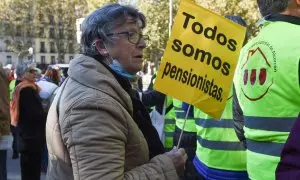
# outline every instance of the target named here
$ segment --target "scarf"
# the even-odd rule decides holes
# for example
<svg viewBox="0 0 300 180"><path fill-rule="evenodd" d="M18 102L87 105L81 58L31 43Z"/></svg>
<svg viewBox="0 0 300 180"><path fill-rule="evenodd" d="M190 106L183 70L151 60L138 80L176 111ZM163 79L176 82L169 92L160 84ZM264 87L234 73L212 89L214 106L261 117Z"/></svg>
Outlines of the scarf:
<svg viewBox="0 0 300 180"><path fill-rule="evenodd" d="M132 117L135 122L136 123L143 134L147 142L149 150L149 157L150 159L157 155L162 154L165 152L164 147L155 128L152 124L150 117L146 109L140 100L137 91L133 90L129 80L128 77L125 77L120 74L117 73L101 60L101 57L97 56L91 56L108 69L114 76L122 87L128 94L130 97L132 101L133 108L133 112Z"/></svg>
<svg viewBox="0 0 300 180"><path fill-rule="evenodd" d="M24 79L22 82L17 85L14 91L11 103L10 104L10 109L11 121L11 125L15 126L16 127L18 123L19 119L19 109L20 97L20 93L22 89L30 87L38 92L40 91L40 89L34 82Z"/></svg>

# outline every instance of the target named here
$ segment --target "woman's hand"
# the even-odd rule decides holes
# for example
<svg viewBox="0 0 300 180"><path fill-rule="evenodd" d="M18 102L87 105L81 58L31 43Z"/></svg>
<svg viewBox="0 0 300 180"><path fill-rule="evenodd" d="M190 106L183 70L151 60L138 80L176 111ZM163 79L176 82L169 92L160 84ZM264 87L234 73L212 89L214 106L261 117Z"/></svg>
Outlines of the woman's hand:
<svg viewBox="0 0 300 180"><path fill-rule="evenodd" d="M177 149L175 146L171 151L165 153L167 156L171 158L178 175L184 174L183 173L185 168L185 164L188 157L184 149L182 148Z"/></svg>

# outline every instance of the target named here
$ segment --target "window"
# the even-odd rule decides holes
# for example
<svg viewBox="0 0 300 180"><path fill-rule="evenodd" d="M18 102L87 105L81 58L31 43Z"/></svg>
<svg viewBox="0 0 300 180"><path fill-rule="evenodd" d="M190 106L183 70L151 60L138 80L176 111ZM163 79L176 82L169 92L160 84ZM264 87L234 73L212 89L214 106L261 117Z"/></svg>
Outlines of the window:
<svg viewBox="0 0 300 180"><path fill-rule="evenodd" d="M50 24L54 24L54 16L53 15L49 15L48 17L49 21Z"/></svg>
<svg viewBox="0 0 300 180"><path fill-rule="evenodd" d="M59 29L59 37L63 39L64 38L64 34L63 29Z"/></svg>
<svg viewBox="0 0 300 180"><path fill-rule="evenodd" d="M8 34L12 32L13 26L11 24L5 23L4 26L4 34Z"/></svg>
<svg viewBox="0 0 300 180"><path fill-rule="evenodd" d="M39 37L44 37L44 29L45 28L41 27L39 29Z"/></svg>
<svg viewBox="0 0 300 180"><path fill-rule="evenodd" d="M55 56L51 56L51 64L55 64L56 63L55 60Z"/></svg>
<svg viewBox="0 0 300 180"><path fill-rule="evenodd" d="M69 33L68 35L68 39L71 40L75 39L74 38L74 37L73 33Z"/></svg>
<svg viewBox="0 0 300 180"><path fill-rule="evenodd" d="M50 42L50 53L55 53L55 43L54 42Z"/></svg>
<svg viewBox="0 0 300 180"><path fill-rule="evenodd" d="M38 19L40 22L44 22L44 15L40 13L38 15Z"/></svg>
<svg viewBox="0 0 300 180"><path fill-rule="evenodd" d="M17 26L16 29L16 36L21 36L21 26Z"/></svg>
<svg viewBox="0 0 300 180"><path fill-rule="evenodd" d="M45 56L41 56L41 64L46 64L46 57Z"/></svg>
<svg viewBox="0 0 300 180"><path fill-rule="evenodd" d="M32 37L32 30L29 26L28 28L27 26L26 33L28 37Z"/></svg>
<svg viewBox="0 0 300 180"><path fill-rule="evenodd" d="M45 49L45 42L40 42L40 51L41 53L45 53L46 52Z"/></svg>
<svg viewBox="0 0 300 180"><path fill-rule="evenodd" d="M6 56L6 64L12 64L12 57L10 56Z"/></svg>
<svg viewBox="0 0 300 180"><path fill-rule="evenodd" d="M31 21L32 19L32 17L30 13L28 13L27 16L27 21Z"/></svg>
<svg viewBox="0 0 300 180"><path fill-rule="evenodd" d="M4 40L6 47L5 48L5 52L10 52L9 46L11 46L11 41L9 40Z"/></svg>
<svg viewBox="0 0 300 180"><path fill-rule="evenodd" d="M69 47L69 53L74 53L74 47L72 43L70 43L68 49Z"/></svg>
<svg viewBox="0 0 300 180"><path fill-rule="evenodd" d="M55 37L55 33L54 28L50 28L49 31L49 38L50 38L54 39Z"/></svg>
<svg viewBox="0 0 300 180"><path fill-rule="evenodd" d="M33 45L32 41L30 39L26 41L26 44L30 47L34 46Z"/></svg>

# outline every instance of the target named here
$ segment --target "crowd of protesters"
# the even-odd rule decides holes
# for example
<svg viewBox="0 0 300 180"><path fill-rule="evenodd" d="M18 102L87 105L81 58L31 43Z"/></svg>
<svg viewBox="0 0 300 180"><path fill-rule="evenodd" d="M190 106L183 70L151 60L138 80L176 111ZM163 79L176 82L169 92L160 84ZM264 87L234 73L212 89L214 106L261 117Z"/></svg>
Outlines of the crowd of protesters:
<svg viewBox="0 0 300 180"><path fill-rule="evenodd" d="M1 68L1 83L1 98L4 97L1 101L1 126L0 126L3 130L0 135L5 135L9 137L10 133L6 129L4 132L5 123L9 125L10 123L10 131L13 137L12 147L13 151L12 159L18 159L20 156L21 178L24 179L39 179L41 172L47 172L48 156L46 145L46 138L45 133L46 119L48 111L55 95L56 90L61 83L66 77L63 77L61 72L57 66L51 65L46 69L44 75L40 69L36 68L36 64L30 61L23 61L15 67L13 66L6 68ZM1 169L0 167L1 180L6 180L7 178L6 162L7 150L1 150Z"/></svg>
<svg viewBox="0 0 300 180"><path fill-rule="evenodd" d="M39 180L42 171L47 173L47 180L74 179L89 179L93 180L106 179L143 179L172 180L176 179L189 180L247 180L300 179L300 144L297 140L299 136L300 89L300 40L300 0L257 0L259 9L263 17L258 35L243 45L232 85L232 90L221 118L216 120L196 107L153 90L156 73L151 81L148 90L142 92L141 82L143 63L143 51L147 45L148 36L141 33L146 26L146 17L134 7L113 3L99 8L86 17L82 25L81 53L72 60L68 72L62 72L54 66L49 66L44 74L31 61L23 61L14 68L6 69L0 68L0 147L10 140L10 130L13 137L13 158L20 158L22 180ZM256 69L260 69L259 76L260 85L264 84L266 76L274 75L266 93L262 95L253 86L246 86L249 79L256 81ZM7 151L10 147L0 149L0 180L6 180L6 161ZM276 71L272 72L266 70L266 64L271 66L267 58L275 58ZM227 18L243 26L247 26L241 17L228 15ZM153 124L153 118L163 119L164 125L161 131ZM259 49L263 56L253 56ZM251 57L251 63L240 63ZM183 130L181 143L179 136ZM249 97L247 93L259 98ZM174 147L179 143L181 147Z"/></svg>

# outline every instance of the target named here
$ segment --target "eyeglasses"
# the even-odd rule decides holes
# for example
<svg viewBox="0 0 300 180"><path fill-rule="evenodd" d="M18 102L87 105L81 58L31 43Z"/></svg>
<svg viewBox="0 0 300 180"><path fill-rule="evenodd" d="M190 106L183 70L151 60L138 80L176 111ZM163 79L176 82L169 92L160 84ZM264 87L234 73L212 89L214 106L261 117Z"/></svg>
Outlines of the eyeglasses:
<svg viewBox="0 0 300 180"><path fill-rule="evenodd" d="M30 69L29 72L30 73L34 74L38 71L34 69Z"/></svg>
<svg viewBox="0 0 300 180"><path fill-rule="evenodd" d="M146 44L146 46L149 42L149 37L148 35L144 35L140 33L136 32L121 32L117 33L111 33L106 35L109 36L114 36L123 35L127 36L129 42L136 45L137 44L139 43L141 38L143 38L143 39Z"/></svg>

